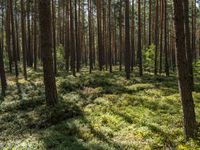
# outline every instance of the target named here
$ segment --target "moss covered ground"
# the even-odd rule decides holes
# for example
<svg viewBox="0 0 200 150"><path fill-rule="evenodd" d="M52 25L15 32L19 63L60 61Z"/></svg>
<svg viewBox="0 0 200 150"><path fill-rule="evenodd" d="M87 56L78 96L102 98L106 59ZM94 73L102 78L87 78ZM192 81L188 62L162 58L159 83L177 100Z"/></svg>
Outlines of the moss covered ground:
<svg viewBox="0 0 200 150"><path fill-rule="evenodd" d="M8 88L6 97L0 99L0 149L5 150L9 149L20 150L34 149L41 150L45 149L60 150L135 150L165 149L192 150L200 149L200 144L199 133L196 140L192 140L186 143L183 136L182 110L178 90L177 80L174 74L170 77L160 76L155 77L150 73L145 73L144 77L138 77L136 73L132 74L131 80L126 80L123 73L118 72L117 68L112 75L111 73L95 71L90 75L86 69L83 69L82 73L74 77L64 72L59 72L57 79L57 83L59 99L59 104L53 108L45 106L44 87L42 80L42 73L29 70L29 77L26 82L21 76L17 81L13 76L8 75ZM193 94L196 106L196 113L197 121L200 122L200 86L198 74L198 69L195 70L195 90Z"/></svg>

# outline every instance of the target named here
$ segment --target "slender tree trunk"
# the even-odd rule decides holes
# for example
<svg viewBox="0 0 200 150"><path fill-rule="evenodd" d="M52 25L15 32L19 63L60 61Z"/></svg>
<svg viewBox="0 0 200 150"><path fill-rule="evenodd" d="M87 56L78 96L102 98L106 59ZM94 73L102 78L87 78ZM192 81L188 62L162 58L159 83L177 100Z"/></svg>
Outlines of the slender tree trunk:
<svg viewBox="0 0 200 150"><path fill-rule="evenodd" d="M144 18L143 25L143 48L146 48L146 0L143 0L143 4L144 2L143 7L143 20Z"/></svg>
<svg viewBox="0 0 200 150"><path fill-rule="evenodd" d="M32 54L31 50L32 52L31 41L31 26L30 11L31 11L30 6L30 1L25 2L27 3L27 11L26 9L27 13L27 17L26 15L27 19L27 32L28 30L27 39L27 65L30 67L32 67L33 63Z"/></svg>
<svg viewBox="0 0 200 150"><path fill-rule="evenodd" d="M161 12L160 19L161 17L160 24L160 65L159 72L161 75L162 71L163 67L162 69L163 61L163 25L164 21L163 23L164 15L164 0L161 0L161 4L160 7L161 11L159 12Z"/></svg>
<svg viewBox="0 0 200 150"><path fill-rule="evenodd" d="M22 45L23 61L23 73L25 80L27 80L27 76L26 61L26 53L27 49L26 34L26 18L25 11L24 0L21 0L21 22L22 38Z"/></svg>
<svg viewBox="0 0 200 150"><path fill-rule="evenodd" d="M77 5L77 0L75 0L74 6L75 12L75 40L76 46L75 44L76 54L76 67L78 73L80 70L80 53L79 40L79 36L78 31L79 27L78 20Z"/></svg>
<svg viewBox="0 0 200 150"><path fill-rule="evenodd" d="M0 49L0 74L1 82L2 92L2 96L5 96L5 92L7 87L6 74L5 75L4 61L4 57L3 59L4 53L4 9L2 6L1 12L2 10L2 31L0 43L1 43L0 46L1 46ZM1 4L3 7L3 3L2 1Z"/></svg>
<svg viewBox="0 0 200 150"><path fill-rule="evenodd" d="M164 46L165 60L165 70L166 76L169 76L169 70L168 55L168 46L167 48L168 44L167 41L168 37L167 30L167 22L168 24L167 19L167 11L168 13L167 8L167 0L164 0L165 13L165 17L164 30L164 37L165 35L164 40Z"/></svg>
<svg viewBox="0 0 200 150"><path fill-rule="evenodd" d="M109 70L111 74L112 72L112 41L111 43L112 39L112 35L111 31L112 33L111 24L111 0L109 0L108 3L108 19L109 23L108 21L109 32L108 30L109 34L109 49L108 53L109 65Z"/></svg>
<svg viewBox="0 0 200 150"><path fill-rule="evenodd" d="M125 55L124 53L125 57L125 66L126 78L129 79L130 79L130 32L129 17L129 0L125 0Z"/></svg>
<svg viewBox="0 0 200 150"><path fill-rule="evenodd" d="M119 70L122 71L122 57L123 49L122 51L123 47L122 44L123 46L122 41L123 41L122 38L122 0L120 0L120 12L119 16L120 14L119 19L119 38L120 42L119 40L120 44L119 54L120 52L119 60L120 58L119 63Z"/></svg>
<svg viewBox="0 0 200 150"><path fill-rule="evenodd" d="M91 25L92 27L91 20L91 14L92 16L91 12L92 14L91 9L92 9L91 6L92 8L91 4L91 0L88 0L88 12L89 10L88 15L89 29L89 65L90 63L89 68L89 72L92 73L93 66L92 53L92 36Z"/></svg>
<svg viewBox="0 0 200 150"><path fill-rule="evenodd" d="M159 5L158 0L156 0L156 9L155 24L155 35L154 39L155 51L155 63L154 70L154 74L157 75L158 69L158 61L157 63L158 59L158 32L159 34L158 29L158 11Z"/></svg>
<svg viewBox="0 0 200 150"><path fill-rule="evenodd" d="M66 20L65 35L65 53L66 67L67 72L69 72L69 61L70 55L69 57L70 53L70 43L69 28L69 3L66 3Z"/></svg>
<svg viewBox="0 0 200 150"><path fill-rule="evenodd" d="M103 68L103 64L102 62L103 58L102 53L103 49L102 42L102 33L101 18L101 0L96 0L97 8L97 19L98 33L98 46L99 60L99 67L101 72Z"/></svg>
<svg viewBox="0 0 200 150"><path fill-rule="evenodd" d="M10 37L11 31L11 13L10 4L8 0L7 4L6 13L6 23L5 27L6 31L6 48L8 53L9 63L9 70L11 74L12 72L12 60L13 60L11 48L11 35Z"/></svg>
<svg viewBox="0 0 200 150"><path fill-rule="evenodd" d="M75 47L75 43L74 28L74 23L73 19L74 21L73 12L73 7L72 0L70 0L70 23L71 37L71 69L74 76L76 76L75 63L75 58L76 54Z"/></svg>
<svg viewBox="0 0 200 150"><path fill-rule="evenodd" d="M151 45L152 40L151 42L152 32L151 34L152 25L151 20L152 22L152 0L149 0L149 45Z"/></svg>
<svg viewBox="0 0 200 150"><path fill-rule="evenodd" d="M0 47L1 45L0 50L0 74L1 82L2 92L2 96L5 96L5 92L7 87L7 83L6 78L4 65L3 54L3 46L2 45L4 44L0 43L1 44Z"/></svg>
<svg viewBox="0 0 200 150"><path fill-rule="evenodd" d="M13 5L12 0L9 0L10 6L11 16L11 20L12 34L12 41L13 55L15 66L15 74L17 78L19 74L18 69L18 62L17 53L16 44L15 31L14 18L13 14L14 16L13 11Z"/></svg>
<svg viewBox="0 0 200 150"><path fill-rule="evenodd" d="M135 15L134 17L135 13L134 15L135 12L134 7L135 5L134 4L135 0L132 0L132 19L131 17L132 21L132 25L131 30L132 28L131 32L132 30L131 35L131 47L132 45L131 50L131 69L133 72L133 68L135 64Z"/></svg>
<svg viewBox="0 0 200 150"><path fill-rule="evenodd" d="M192 48L194 60L198 59L197 58L196 43L196 0L192 0Z"/></svg>
<svg viewBox="0 0 200 150"><path fill-rule="evenodd" d="M16 11L14 17L15 26L16 38L16 46L17 60L20 61L20 45L19 42L20 44L19 39L20 41L19 36L19 29L18 16L18 12ZM17 9L17 1L15 1L15 10L18 10Z"/></svg>
<svg viewBox="0 0 200 150"><path fill-rule="evenodd" d="M137 52L138 58L139 71L139 75L142 76L143 75L142 60L142 53L141 38L141 33L142 35L141 30L141 9L140 0L138 0L138 54Z"/></svg>
<svg viewBox="0 0 200 150"><path fill-rule="evenodd" d="M52 9L52 33L53 39L52 37L53 43L53 52L54 56L53 54L53 58L54 62L53 60L54 64L54 72L56 76L57 74L57 60L56 45L56 21L55 6L55 1L53 0L51 0L51 3L52 7L51 5Z"/></svg>
<svg viewBox="0 0 200 150"><path fill-rule="evenodd" d="M36 72L37 68L37 55L38 57L37 53L38 49L37 34L37 10L38 12L37 7L37 0L34 0L34 69Z"/></svg>

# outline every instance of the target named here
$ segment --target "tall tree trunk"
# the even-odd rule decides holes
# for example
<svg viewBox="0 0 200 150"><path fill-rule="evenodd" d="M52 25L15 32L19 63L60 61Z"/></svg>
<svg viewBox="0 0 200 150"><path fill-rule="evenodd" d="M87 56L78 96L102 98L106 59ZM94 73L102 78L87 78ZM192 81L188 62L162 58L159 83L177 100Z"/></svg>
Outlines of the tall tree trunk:
<svg viewBox="0 0 200 150"><path fill-rule="evenodd" d="M119 57L120 61L119 59L119 70L122 71L122 57L123 49L122 51L123 47L122 44L123 46L122 42L123 44L122 40L123 42L122 37L122 0L120 0L120 6L119 21L119 40L120 44L119 53L120 56Z"/></svg>
<svg viewBox="0 0 200 150"><path fill-rule="evenodd" d="M73 7L72 0L70 0L70 23L71 37L71 69L74 76L76 76L75 63L75 58L76 54L75 47L75 43L74 28L74 23L73 19L74 21L73 12Z"/></svg>
<svg viewBox="0 0 200 150"><path fill-rule="evenodd" d="M137 53L138 57L137 55L138 60L139 70L139 75L142 76L143 75L142 60L142 53L141 38L141 33L142 35L141 30L141 9L140 0L138 0L138 52Z"/></svg>
<svg viewBox="0 0 200 150"><path fill-rule="evenodd" d="M21 22L22 38L22 45L23 61L23 74L25 79L27 80L27 76L26 61L26 55L27 55L26 53L27 49L26 34L26 16L25 11L24 0L21 0Z"/></svg>
<svg viewBox="0 0 200 150"><path fill-rule="evenodd" d="M164 21L163 23L164 17L164 0L161 0L160 9L161 14L160 12L161 15L160 16L161 20L160 18L160 65L159 71L160 75L162 72L163 58L163 25Z"/></svg>
<svg viewBox="0 0 200 150"><path fill-rule="evenodd" d="M34 0L34 69L36 72L37 68L37 55L38 57L37 53L38 49L37 34L37 0Z"/></svg>
<svg viewBox="0 0 200 150"><path fill-rule="evenodd" d="M197 56L196 45L196 0L192 0L192 48L194 60L196 60Z"/></svg>
<svg viewBox="0 0 200 150"><path fill-rule="evenodd" d="M135 13L134 15L135 11L134 7L135 5L134 4L135 0L132 0L132 16L131 20L132 18L131 22L132 20L132 25L131 30L132 28L131 33L131 69L133 72L133 68L135 64L135 15L134 17Z"/></svg>
<svg viewBox="0 0 200 150"><path fill-rule="evenodd" d="M17 1L15 1L15 12L16 10L14 17L15 26L16 38L16 46L17 60L20 61L20 45L19 42L20 44L19 39L20 41L19 34L19 27L18 18L17 5Z"/></svg>
<svg viewBox="0 0 200 150"><path fill-rule="evenodd" d="M129 79L130 79L130 32L129 17L129 0L125 0L125 55L124 53L125 57L124 56L125 60L125 66L126 78Z"/></svg>
<svg viewBox="0 0 200 150"><path fill-rule="evenodd" d="M143 20L144 18L143 25L143 48L146 48L146 0L143 0Z"/></svg>
<svg viewBox="0 0 200 150"><path fill-rule="evenodd" d="M157 63L158 59L158 32L159 34L158 29L158 11L159 5L158 0L156 0L156 9L155 24L155 35L154 39L155 51L155 63L154 70L154 74L157 75L158 69L158 61Z"/></svg>
<svg viewBox="0 0 200 150"><path fill-rule="evenodd" d="M175 25L176 35L176 42L177 54L176 52L177 62L178 72L179 86L182 103L183 112L184 118L184 128L186 140L195 137L196 131L196 122L195 117L194 104L192 96L192 87L190 83L190 79L188 63L186 57L186 49L185 42L182 41L185 41L184 21L184 14L183 5L183 1L173 0L174 4Z"/></svg>
<svg viewBox="0 0 200 150"><path fill-rule="evenodd" d="M151 40L152 35L151 31L152 27L152 0L149 0L149 44L150 46L152 41Z"/></svg>
<svg viewBox="0 0 200 150"><path fill-rule="evenodd" d="M112 41L111 43L112 39L112 35L111 22L111 0L109 0L108 3L108 19L109 23L108 21L109 32L108 30L109 34L109 49L108 54L109 66L109 70L111 74L112 72Z"/></svg>
<svg viewBox="0 0 200 150"><path fill-rule="evenodd" d="M98 30L98 46L99 60L99 68L101 72L103 68L103 57L102 53L103 49L102 42L102 33L101 18L101 0L96 0L97 8L97 24L98 28L97 26Z"/></svg>
<svg viewBox="0 0 200 150"><path fill-rule="evenodd" d="M10 36L11 32L11 13L10 4L8 0L7 4L6 13L6 22L5 26L6 34L6 48L8 53L9 63L9 70L11 74L12 72L12 65L13 61L12 63L13 58L11 48L11 34Z"/></svg>
<svg viewBox="0 0 200 150"><path fill-rule="evenodd" d="M66 23L65 27L66 25L65 30L65 53L66 67L67 72L69 72L69 65L70 51L70 41L69 30L70 32L69 27L69 3L66 3Z"/></svg>
<svg viewBox="0 0 200 150"><path fill-rule="evenodd" d="M184 19L185 27L186 43L186 51L189 70L190 76L190 83L192 86L192 87L194 86L193 75L192 57L191 39L190 32L189 17L189 1L187 0L183 0L184 6Z"/></svg>
<svg viewBox="0 0 200 150"><path fill-rule="evenodd" d="M16 44L15 31L14 18L13 9L13 5L12 0L9 0L10 5L11 19L12 34L12 41L13 55L15 66L15 74L17 78L19 74L18 69L18 62L17 53Z"/></svg>
<svg viewBox="0 0 200 150"><path fill-rule="evenodd" d="M57 92L55 79L55 75L53 70L53 66L52 45L52 34L51 29L52 31L51 24L51 9L50 0L39 0L39 17L40 21L41 45L42 50L43 54L42 56L43 60L44 79L45 91L47 105L55 105L57 102Z"/></svg>
<svg viewBox="0 0 200 150"><path fill-rule="evenodd" d="M89 10L88 15L89 29L89 65L90 63L89 68L89 72L92 73L93 66L92 53L92 36L91 25L92 27L91 21L91 17L92 13L91 15L92 11L91 13L92 8L90 7L92 7L91 4L91 0L88 0L88 12Z"/></svg>
<svg viewBox="0 0 200 150"><path fill-rule="evenodd" d="M79 39L79 35L78 31L79 27L78 19L77 6L77 0L73 1L76 3L74 3L75 15L75 40L76 46L75 44L76 54L76 67L78 73L80 70L80 52Z"/></svg>
<svg viewBox="0 0 200 150"><path fill-rule="evenodd" d="M57 60L56 45L56 16L55 12L56 14L55 9L55 1L53 0L51 0L51 3L52 7L51 5L52 9L52 33L53 39L52 37L53 43L53 55L54 53L53 58L54 62L53 60L54 64L54 72L56 76L57 74Z"/></svg>
<svg viewBox="0 0 200 150"><path fill-rule="evenodd" d="M32 52L31 41L31 26L30 11L31 11L30 4L31 2L30 1L26 1L27 5L27 11L26 9L27 13L27 17L26 15L27 19L27 33L28 31L27 36L27 65L30 67L32 67L33 63L32 54L31 50Z"/></svg>
<svg viewBox="0 0 200 150"><path fill-rule="evenodd" d="M2 21L1 19L2 23L1 37L0 41L1 45L0 43L0 74L1 82L2 92L2 96L5 96L5 92L7 87L6 74L5 75L4 61L4 57L3 59L4 53L4 8L3 6L1 10L2 14ZM3 0L1 3L2 7L3 5Z"/></svg>
<svg viewBox="0 0 200 150"><path fill-rule="evenodd" d="M165 70L166 76L169 76L169 70L168 55L168 45L167 41L168 37L167 30L167 22L168 24L167 19L167 11L168 13L167 8L167 0L164 0L164 4L165 10L164 9L165 13L165 17L164 28L164 46L165 60Z"/></svg>
<svg viewBox="0 0 200 150"><path fill-rule="evenodd" d="M7 87L7 83L6 78L4 65L3 54L3 46L2 41L1 39L0 48L0 71L1 85L2 89L1 87L2 91L2 96L5 96L5 92Z"/></svg>

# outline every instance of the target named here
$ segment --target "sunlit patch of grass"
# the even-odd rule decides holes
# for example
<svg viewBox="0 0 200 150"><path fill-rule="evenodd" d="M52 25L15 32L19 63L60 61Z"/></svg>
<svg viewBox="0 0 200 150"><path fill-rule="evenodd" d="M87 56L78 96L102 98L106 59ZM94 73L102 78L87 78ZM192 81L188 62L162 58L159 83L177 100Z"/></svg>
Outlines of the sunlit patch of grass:
<svg viewBox="0 0 200 150"><path fill-rule="evenodd" d="M168 77L160 76L156 77L151 73L145 72L144 77L139 77L135 73L131 75L131 80L126 80L123 73L118 71L114 68L113 74L106 72L95 71L91 74L88 74L88 68L83 68L82 73L77 73L77 77L73 77L71 74L64 72L59 72L56 79L57 83L59 99L59 103L55 108L47 107L45 103L43 79L41 71L35 72L31 69L28 69L29 78L26 82L21 75L16 85L16 79L9 75L8 89L6 97L0 104L0 149L56 149L83 150L94 149L107 150L141 149L196 149L200 148L198 139L187 143L184 142L183 132L182 113L180 98L178 91L178 87L175 75ZM200 122L200 108L199 103L200 95L198 91L199 86L197 83L195 86L194 98L196 105L196 113L197 121Z"/></svg>

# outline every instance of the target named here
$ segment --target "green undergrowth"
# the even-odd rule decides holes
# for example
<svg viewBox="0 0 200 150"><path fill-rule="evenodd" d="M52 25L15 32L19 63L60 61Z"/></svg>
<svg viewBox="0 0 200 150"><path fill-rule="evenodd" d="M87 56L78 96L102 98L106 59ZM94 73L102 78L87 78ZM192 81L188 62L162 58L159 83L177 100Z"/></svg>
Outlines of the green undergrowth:
<svg viewBox="0 0 200 150"><path fill-rule="evenodd" d="M133 73L130 81L124 79L124 73L116 71L112 74L105 72L94 71L92 74L88 74L86 70L74 77L64 72L59 72L57 79L57 83L59 99L59 103L55 108L45 106L44 89L41 72L34 72L29 69L29 77L27 82L22 77L17 80L13 76L8 75L9 80L7 93L5 98L0 100L0 149L4 149L25 150L29 149L76 150L111 150L148 149L174 149L187 150L200 149L200 140L198 139L185 143L183 135L182 111L178 91L177 78L173 75L170 77L158 76L156 77L149 73L145 73L144 77L139 77ZM197 81L199 81L198 74L195 74L195 91L193 94L196 106L197 121L200 122L200 86Z"/></svg>

